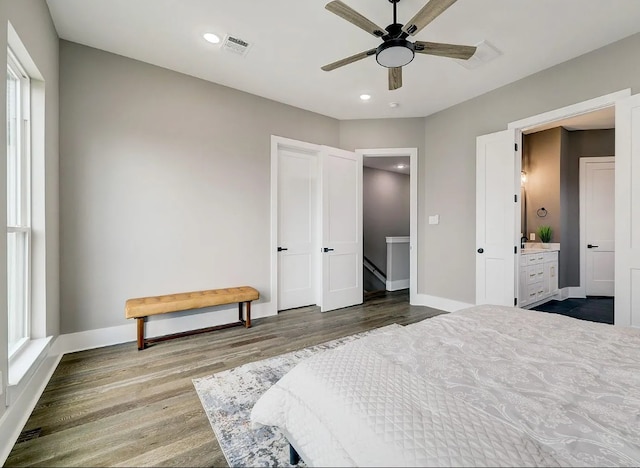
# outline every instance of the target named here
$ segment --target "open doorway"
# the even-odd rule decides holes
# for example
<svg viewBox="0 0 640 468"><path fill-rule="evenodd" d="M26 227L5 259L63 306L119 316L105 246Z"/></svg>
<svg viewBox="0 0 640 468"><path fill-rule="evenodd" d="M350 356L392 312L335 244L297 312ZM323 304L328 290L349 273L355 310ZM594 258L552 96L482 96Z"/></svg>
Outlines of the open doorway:
<svg viewBox="0 0 640 468"><path fill-rule="evenodd" d="M613 298L614 286L614 202L615 111L613 106L577 116L548 123L522 132L521 222L520 229L523 247L520 257L520 274L519 303L521 307L560 313L594 321L613 323ZM545 246L539 237L540 228L550 228L551 238ZM534 275L536 267L528 264L534 256L540 257L539 273ZM544 253L540 254L541 247L546 247Z"/></svg>
<svg viewBox="0 0 640 468"><path fill-rule="evenodd" d="M530 130L551 123L554 127L562 120L611 107L615 107L615 233L616 241L615 264L615 312L614 321L616 325L630 325L638 322L639 313L634 315L632 303L638 299L632 297L632 285L640 283L640 276L634 273L640 271L636 246L632 240L633 232L630 228L636 209L640 210L639 191L634 191L637 167L632 165L632 156L640 130L639 120L632 118L640 107L640 95L632 96L630 88L509 123L506 130L477 137L476 152L476 304L518 305L519 292L523 289L521 284L519 259L521 252L520 198L522 135ZM561 293L572 292L566 287Z"/></svg>
<svg viewBox="0 0 640 468"><path fill-rule="evenodd" d="M404 149L381 149L357 150L363 157L363 272L364 300L396 291L407 291L410 299L415 294L416 274L414 242L416 229L417 182L416 184L417 148Z"/></svg>

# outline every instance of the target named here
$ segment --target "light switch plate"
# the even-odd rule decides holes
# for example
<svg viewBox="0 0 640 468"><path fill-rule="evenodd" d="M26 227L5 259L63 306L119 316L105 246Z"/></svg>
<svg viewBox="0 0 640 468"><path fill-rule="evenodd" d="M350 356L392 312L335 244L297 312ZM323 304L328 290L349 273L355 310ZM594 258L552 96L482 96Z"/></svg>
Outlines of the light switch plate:
<svg viewBox="0 0 640 468"><path fill-rule="evenodd" d="M439 215L432 215L430 216L429 217L429 224L431 225L435 225L439 224Z"/></svg>
<svg viewBox="0 0 640 468"><path fill-rule="evenodd" d="M535 233L530 233L530 239L528 240L535 241Z"/></svg>

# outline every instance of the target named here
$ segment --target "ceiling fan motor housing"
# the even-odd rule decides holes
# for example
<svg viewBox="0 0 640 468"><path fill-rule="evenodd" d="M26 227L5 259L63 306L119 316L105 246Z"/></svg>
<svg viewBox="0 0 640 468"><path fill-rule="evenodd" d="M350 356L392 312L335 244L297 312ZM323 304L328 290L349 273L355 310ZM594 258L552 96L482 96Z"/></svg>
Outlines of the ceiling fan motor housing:
<svg viewBox="0 0 640 468"><path fill-rule="evenodd" d="M411 62L415 55L415 45L411 42L404 39L389 39L379 45L376 51L376 60L381 65L388 68L392 68L401 67Z"/></svg>

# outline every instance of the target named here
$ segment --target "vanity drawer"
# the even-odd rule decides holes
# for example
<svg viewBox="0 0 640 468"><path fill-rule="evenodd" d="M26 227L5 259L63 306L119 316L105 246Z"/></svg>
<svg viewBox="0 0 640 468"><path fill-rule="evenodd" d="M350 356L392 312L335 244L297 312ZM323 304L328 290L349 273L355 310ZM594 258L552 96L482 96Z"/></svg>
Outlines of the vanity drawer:
<svg viewBox="0 0 640 468"><path fill-rule="evenodd" d="M537 300L539 296L539 290L543 288L541 283L539 284L533 284L528 286L527 291L527 302L529 303L537 301Z"/></svg>
<svg viewBox="0 0 640 468"><path fill-rule="evenodd" d="M527 267L526 272L527 284L530 285L535 283L542 282L544 275L544 264L535 264Z"/></svg>
<svg viewBox="0 0 640 468"><path fill-rule="evenodd" d="M523 266L534 265L542 262L539 258L539 255L535 253L530 253L532 254L522 254L522 262Z"/></svg>
<svg viewBox="0 0 640 468"><path fill-rule="evenodd" d="M544 262L551 262L558 261L558 251L554 251L552 252L545 252L544 255Z"/></svg>

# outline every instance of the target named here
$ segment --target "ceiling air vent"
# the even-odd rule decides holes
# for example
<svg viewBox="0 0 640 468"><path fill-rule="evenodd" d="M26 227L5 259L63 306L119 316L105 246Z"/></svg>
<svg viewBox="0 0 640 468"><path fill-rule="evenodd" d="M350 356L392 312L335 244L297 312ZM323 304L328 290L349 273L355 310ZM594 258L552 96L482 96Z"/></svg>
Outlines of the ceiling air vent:
<svg viewBox="0 0 640 468"><path fill-rule="evenodd" d="M222 49L242 56L246 56L251 46L249 43L237 37L227 34L224 39L222 46Z"/></svg>
<svg viewBox="0 0 640 468"><path fill-rule="evenodd" d="M461 66L468 69L475 69L493 60L503 54L498 49L487 41L484 40L476 45L477 49L474 55L469 60L455 60Z"/></svg>

